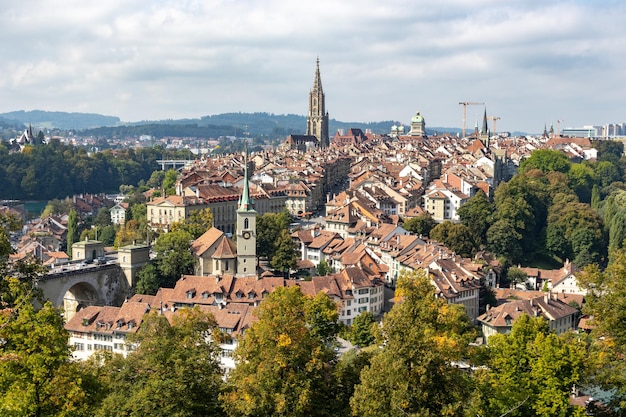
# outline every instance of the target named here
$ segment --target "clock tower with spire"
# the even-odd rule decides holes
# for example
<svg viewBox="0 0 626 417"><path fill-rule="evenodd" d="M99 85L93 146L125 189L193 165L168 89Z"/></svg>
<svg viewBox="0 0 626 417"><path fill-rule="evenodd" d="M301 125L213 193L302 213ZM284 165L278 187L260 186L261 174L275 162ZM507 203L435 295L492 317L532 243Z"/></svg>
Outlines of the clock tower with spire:
<svg viewBox="0 0 626 417"><path fill-rule="evenodd" d="M257 213L254 209L254 202L250 196L248 176L248 155L246 150L245 158L244 177L243 191L238 203L237 216L236 241L237 247L237 276L253 276L257 274L256 239L256 219Z"/></svg>

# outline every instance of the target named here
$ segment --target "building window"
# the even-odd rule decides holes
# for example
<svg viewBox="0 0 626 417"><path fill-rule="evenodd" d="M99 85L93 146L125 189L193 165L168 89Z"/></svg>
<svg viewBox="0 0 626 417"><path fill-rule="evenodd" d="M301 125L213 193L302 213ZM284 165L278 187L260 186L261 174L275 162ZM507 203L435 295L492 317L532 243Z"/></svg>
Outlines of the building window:
<svg viewBox="0 0 626 417"><path fill-rule="evenodd" d="M246 218L244 220L244 229L248 229L249 227L249 220L250 219Z"/></svg>

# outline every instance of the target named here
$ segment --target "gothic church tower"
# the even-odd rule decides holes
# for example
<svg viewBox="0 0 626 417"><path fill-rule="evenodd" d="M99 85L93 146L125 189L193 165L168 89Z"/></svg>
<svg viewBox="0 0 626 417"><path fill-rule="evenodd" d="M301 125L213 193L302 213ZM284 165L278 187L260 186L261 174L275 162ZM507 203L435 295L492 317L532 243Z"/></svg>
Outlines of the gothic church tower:
<svg viewBox="0 0 626 417"><path fill-rule="evenodd" d="M315 136L318 140L320 147L329 147L329 116L325 108L325 97L322 86L319 68L319 56L316 62L316 68L313 86L309 95L309 107L307 119L307 124L306 135Z"/></svg>
<svg viewBox="0 0 626 417"><path fill-rule="evenodd" d="M244 174L244 182L242 194L238 203L238 208L236 212L237 218L236 234L237 254L237 276L252 276L256 275L257 260L256 253L256 219L257 213L254 209L254 204L249 192L248 169L248 156L246 150Z"/></svg>

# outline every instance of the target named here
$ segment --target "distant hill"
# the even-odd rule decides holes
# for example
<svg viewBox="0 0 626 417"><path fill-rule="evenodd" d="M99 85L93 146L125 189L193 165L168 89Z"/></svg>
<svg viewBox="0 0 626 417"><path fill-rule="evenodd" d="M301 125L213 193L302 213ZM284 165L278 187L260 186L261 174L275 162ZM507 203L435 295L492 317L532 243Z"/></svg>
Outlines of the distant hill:
<svg viewBox="0 0 626 417"><path fill-rule="evenodd" d="M104 126L114 126L120 123L119 117L113 116L106 116L98 114L87 113L50 112L41 110L25 111L21 110L12 112L0 114L1 118L18 121L26 125L31 124L40 128L47 128L52 129L56 128L65 130L82 129Z"/></svg>
<svg viewBox="0 0 626 417"><path fill-rule="evenodd" d="M229 135L242 137L246 131L252 137L284 137L290 134L304 134L306 129L306 116L291 114L281 115L263 112L251 113L226 113L191 119L173 119L120 123L120 117L86 113L51 112L38 110L28 111L23 110L0 114L0 119L13 124L21 123L27 127L31 123L36 130L43 128L69 130L80 130L86 135L92 135L105 138L110 137L150 135L157 137L171 136L208 138ZM357 128L379 134L389 133L395 122L390 120L378 122L344 122L331 119L328 124L331 137L340 129L346 131L351 128ZM461 130L457 128L435 128L427 128L428 134L441 133L450 133L455 134Z"/></svg>

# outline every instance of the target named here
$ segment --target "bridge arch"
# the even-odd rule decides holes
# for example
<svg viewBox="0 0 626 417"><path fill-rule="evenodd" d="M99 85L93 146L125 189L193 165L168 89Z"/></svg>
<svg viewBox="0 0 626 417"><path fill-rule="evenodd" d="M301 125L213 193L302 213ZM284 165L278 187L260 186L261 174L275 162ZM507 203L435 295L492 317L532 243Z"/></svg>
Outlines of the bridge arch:
<svg viewBox="0 0 626 417"><path fill-rule="evenodd" d="M65 309L65 319L69 320L78 310L89 305L112 306L120 306L132 292L127 278L119 264L94 264L85 265L64 265L59 270L45 275L38 283L45 297L57 307Z"/></svg>
<svg viewBox="0 0 626 417"><path fill-rule="evenodd" d="M105 303L99 293L98 289L88 282L83 281L74 284L62 294L63 300L59 305L62 305L66 317L68 318L85 307L92 305L104 305Z"/></svg>

